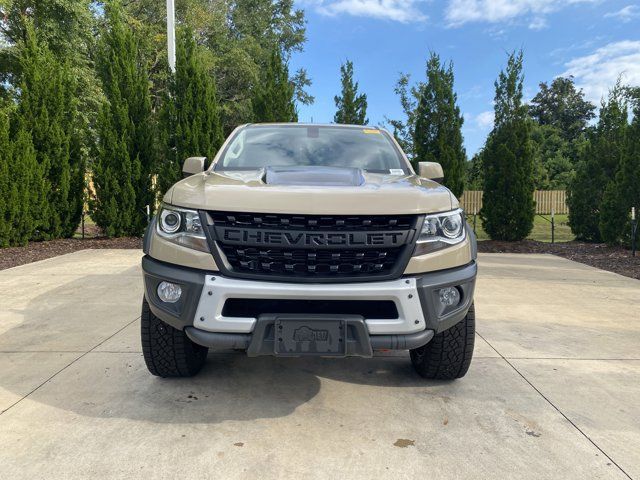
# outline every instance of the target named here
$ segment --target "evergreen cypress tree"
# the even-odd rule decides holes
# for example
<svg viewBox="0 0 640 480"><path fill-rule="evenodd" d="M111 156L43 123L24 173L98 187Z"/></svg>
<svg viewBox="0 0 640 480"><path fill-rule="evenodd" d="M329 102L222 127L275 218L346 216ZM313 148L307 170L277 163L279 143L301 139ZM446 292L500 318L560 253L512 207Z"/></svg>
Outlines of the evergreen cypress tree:
<svg viewBox="0 0 640 480"><path fill-rule="evenodd" d="M567 203L569 210L568 223L573 233L578 240L597 242L601 241L599 226L599 210L601 198L604 187L596 180L600 176L601 172L597 163L591 160L595 150L595 145L597 138L595 131L587 133L588 142L579 158L575 175L567 191Z"/></svg>
<svg viewBox="0 0 640 480"><path fill-rule="evenodd" d="M30 133L20 126L10 137L10 117L13 117L15 112L10 112L8 108L0 107L0 247L4 247L16 245L25 245L29 239L33 237L40 218L40 213L46 199L44 193L44 183L41 166L38 164Z"/></svg>
<svg viewBox="0 0 640 480"><path fill-rule="evenodd" d="M483 206L480 213L484 228L491 238L497 240L515 241L524 239L531 232L535 211L535 206L533 198L533 154L530 136L530 126L526 108L522 103L523 76L522 71L523 56L522 51L510 53L506 70L501 72L495 84L496 89L495 102L495 123L482 154L484 170L484 189Z"/></svg>
<svg viewBox="0 0 640 480"><path fill-rule="evenodd" d="M18 109L16 116L16 128L30 132L37 159L43 171L45 186L46 203L40 216L37 239L46 239L72 235L79 223L82 201L82 185L84 174L83 157L79 147L73 148L77 124L76 119L77 100L75 96L75 83L68 64L59 62L50 50L36 38L36 33L32 24L26 20L24 41L21 46L19 58L22 71Z"/></svg>
<svg viewBox="0 0 640 480"><path fill-rule="evenodd" d="M609 244L617 244L627 240L630 233L630 208L635 206L638 213L640 206L640 108L637 95L640 90L636 89L626 90L631 93L631 99L633 103L633 119L630 126L624 125L623 129L622 148L620 159L614 179L609 181L605 190L602 201L599 226L602 239Z"/></svg>
<svg viewBox="0 0 640 480"><path fill-rule="evenodd" d="M405 119L390 119L385 117L386 122L392 127L393 133L396 140L411 161L415 169L417 166L414 161L415 155L414 136L416 119L417 107L420 98L425 85L424 82L418 82L410 86L410 75L401 73L399 78L394 88L394 92L398 95Z"/></svg>
<svg viewBox="0 0 640 480"><path fill-rule="evenodd" d="M463 119L457 103L457 97L453 89L454 83L453 64L442 65L439 56L432 52L427 63L427 82L423 86L416 112L414 136L415 156L413 160L416 168L418 162L428 161L439 162L442 166L445 173L445 179L444 184L458 197L463 194L464 186L466 153L463 144L462 129Z"/></svg>
<svg viewBox="0 0 640 480"><path fill-rule="evenodd" d="M101 78L106 99L99 116L97 155L93 170L95 197L91 202L92 216L107 236L140 235L146 226L145 205L154 206L154 195L151 184L151 174L154 166L153 131L147 65L139 51L139 40L124 18L121 5L116 0L105 6L107 25L101 40L98 62L98 72Z"/></svg>
<svg viewBox="0 0 640 480"><path fill-rule="evenodd" d="M262 81L257 85L254 86L252 101L253 117L253 122L297 122L298 118L294 100L295 96L295 85L289 80L288 68L287 64L283 61L279 48L275 47L273 50L265 69Z"/></svg>
<svg viewBox="0 0 640 480"><path fill-rule="evenodd" d="M366 116L367 106L367 98L366 94L358 94L358 82L354 82L353 77L353 63L347 59L346 64L342 64L340 68L342 89L340 95L334 97L334 101L337 108L334 118L335 123L345 124L364 125L368 124L368 120Z"/></svg>
<svg viewBox="0 0 640 480"><path fill-rule="evenodd" d="M222 126L220 118L214 77L207 71L191 30L186 28L179 30L176 54L176 72L171 87L171 95L167 97L162 112L163 140L165 160L159 180L160 191L164 192L174 183L181 178L181 170L184 159L190 156L205 156L212 160L223 141Z"/></svg>
<svg viewBox="0 0 640 480"><path fill-rule="evenodd" d="M6 247L10 245L11 224L12 220L11 207L9 195L10 188L9 173L9 164L12 153L11 148L11 143L9 139L9 109L0 104L0 247Z"/></svg>
<svg viewBox="0 0 640 480"><path fill-rule="evenodd" d="M608 181L602 195L602 201L600 207L599 227L600 235L603 241L611 245L615 245L619 243L627 232L627 225L628 223L626 218L628 214L627 203L620 189L621 177L617 175L618 178L614 178Z"/></svg>
<svg viewBox="0 0 640 480"><path fill-rule="evenodd" d="M619 190L623 200L623 205L625 209L623 218L627 219L626 226L626 233L630 232L630 226L628 220L631 207L635 207L636 215L640 216L640 88L636 87L632 92L634 117L627 134L627 147L625 156L620 169Z"/></svg>
<svg viewBox="0 0 640 480"><path fill-rule="evenodd" d="M613 243L618 234L615 222L614 217L620 218L614 213L619 210L614 179L625 153L625 139L628 113L622 87L618 84L610 92L607 101L603 101L597 126L588 135L588 143L581 156L576 171L576 175L570 186L567 202L569 207L569 223L574 234L581 240L598 242L603 240L603 231L605 239ZM608 213L603 215L603 207Z"/></svg>
<svg viewBox="0 0 640 480"><path fill-rule="evenodd" d="M11 221L12 229L10 243L14 245L25 245L34 235L42 222L41 213L48 202L44 193L48 183L45 178L43 165L38 163L37 154L32 142L32 135L23 128L19 128L15 135L12 143L9 170L10 186L8 203L11 211Z"/></svg>

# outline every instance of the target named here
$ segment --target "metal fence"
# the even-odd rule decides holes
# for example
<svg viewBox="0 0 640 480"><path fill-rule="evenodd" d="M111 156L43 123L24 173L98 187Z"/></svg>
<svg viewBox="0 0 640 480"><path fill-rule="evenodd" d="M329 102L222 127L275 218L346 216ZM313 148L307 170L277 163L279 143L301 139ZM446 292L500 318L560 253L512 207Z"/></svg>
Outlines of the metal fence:
<svg viewBox="0 0 640 480"><path fill-rule="evenodd" d="M552 212L556 214L568 214L569 212L566 201L566 192L563 190L536 190L534 193L534 199L536 203L536 214L551 214ZM461 205L468 214L477 214L482 207L483 191L465 191L460 201Z"/></svg>

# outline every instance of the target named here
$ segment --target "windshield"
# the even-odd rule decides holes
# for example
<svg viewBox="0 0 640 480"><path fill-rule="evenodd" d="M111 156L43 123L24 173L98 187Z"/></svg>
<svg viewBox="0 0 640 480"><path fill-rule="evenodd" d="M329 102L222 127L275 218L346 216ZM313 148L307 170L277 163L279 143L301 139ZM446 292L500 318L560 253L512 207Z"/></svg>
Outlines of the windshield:
<svg viewBox="0 0 640 480"><path fill-rule="evenodd" d="M289 166L325 166L358 168L369 171L396 174L409 173L405 162L387 134L379 129L324 126L292 125L281 126L273 125L244 127L232 140L223 153L215 168L220 169L255 169L264 167Z"/></svg>

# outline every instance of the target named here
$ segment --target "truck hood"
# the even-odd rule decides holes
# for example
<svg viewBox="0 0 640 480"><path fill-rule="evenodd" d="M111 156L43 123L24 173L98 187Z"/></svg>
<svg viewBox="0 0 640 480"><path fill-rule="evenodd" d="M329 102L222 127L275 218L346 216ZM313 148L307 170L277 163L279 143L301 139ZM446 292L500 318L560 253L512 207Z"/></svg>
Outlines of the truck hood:
<svg viewBox="0 0 640 480"><path fill-rule="evenodd" d="M176 183L165 195L164 202L186 208L224 211L305 214L351 214L358 215L426 213L447 211L458 207L458 202L448 189L437 183L414 175L397 175L363 172L359 185L323 185L289 182L267 183L265 169L247 171L209 171L191 176Z"/></svg>

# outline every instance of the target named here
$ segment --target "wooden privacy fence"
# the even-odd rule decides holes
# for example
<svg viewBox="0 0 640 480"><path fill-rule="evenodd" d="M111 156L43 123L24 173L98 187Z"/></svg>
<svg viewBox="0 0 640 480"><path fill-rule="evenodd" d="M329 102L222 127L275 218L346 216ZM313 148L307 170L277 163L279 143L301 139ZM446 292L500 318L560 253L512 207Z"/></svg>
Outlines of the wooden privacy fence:
<svg viewBox="0 0 640 480"><path fill-rule="evenodd" d="M569 212L566 202L566 192L563 190L536 190L534 193L534 199L536 203L536 214L551 214L552 210L556 214L568 214ZM478 213L482 207L483 191L465 191L460 201L461 205L467 214L471 214Z"/></svg>

